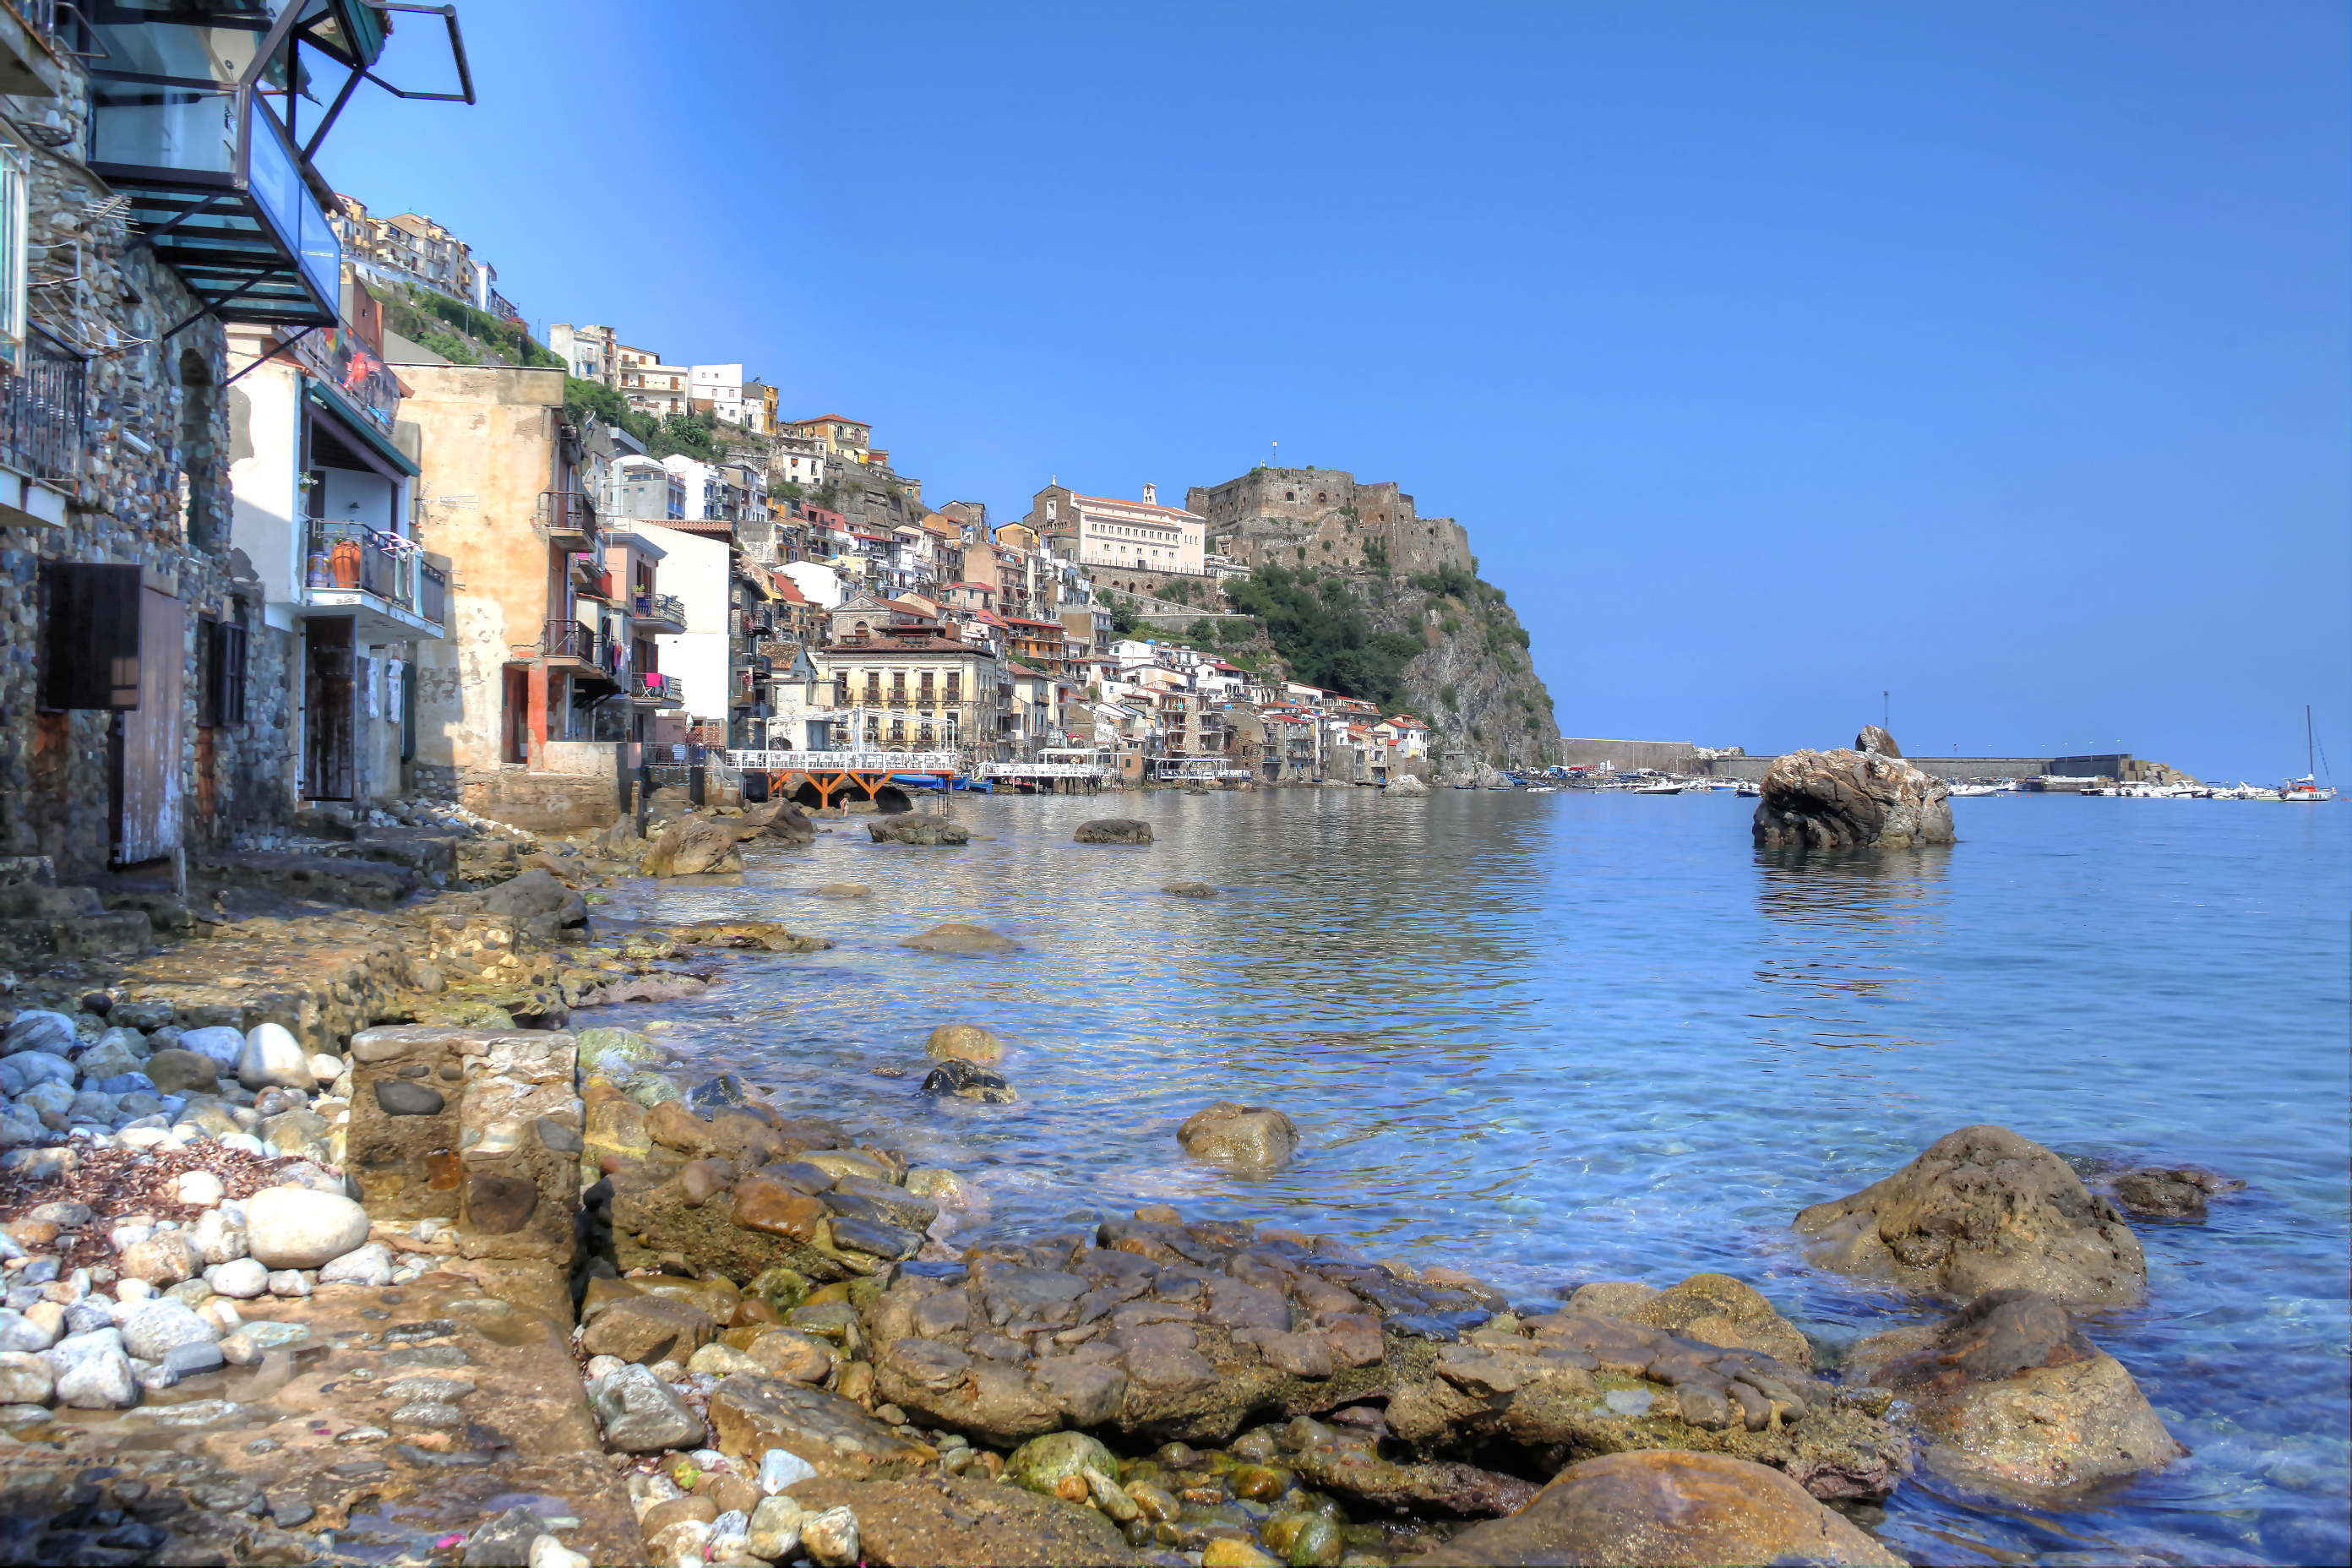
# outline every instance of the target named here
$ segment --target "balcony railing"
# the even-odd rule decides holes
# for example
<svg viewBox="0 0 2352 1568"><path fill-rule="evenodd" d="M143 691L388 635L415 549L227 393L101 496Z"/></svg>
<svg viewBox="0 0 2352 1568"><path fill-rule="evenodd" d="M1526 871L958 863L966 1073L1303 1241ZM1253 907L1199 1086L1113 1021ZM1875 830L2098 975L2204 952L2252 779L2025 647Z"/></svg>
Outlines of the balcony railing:
<svg viewBox="0 0 2352 1568"><path fill-rule="evenodd" d="M539 495L535 521L553 542L592 546L597 542L597 513L592 498L587 492L573 490L545 490Z"/></svg>
<svg viewBox="0 0 2352 1568"><path fill-rule="evenodd" d="M684 629L687 619L682 599L673 595L638 593L634 595L633 612L638 618L667 623Z"/></svg>
<svg viewBox="0 0 2352 1568"><path fill-rule="evenodd" d="M37 478L73 483L78 479L84 446L86 363L36 325L29 327L18 366L0 365L0 462Z"/></svg>
<svg viewBox="0 0 2352 1568"><path fill-rule="evenodd" d="M632 679L631 694L637 699L653 700L660 707L676 707L683 704L682 686L677 677L656 672L638 672Z"/></svg>
<svg viewBox="0 0 2352 1568"><path fill-rule="evenodd" d="M598 663L598 639L594 628L587 624L571 620L552 620L545 623L541 649L545 658L551 659L565 659L592 664Z"/></svg>
<svg viewBox="0 0 2352 1568"><path fill-rule="evenodd" d="M316 378L333 387L345 404L372 422L379 433L389 437L397 418L401 384L376 353L347 323L339 320L332 327L318 329L294 337L294 354Z"/></svg>
<svg viewBox="0 0 2352 1568"><path fill-rule="evenodd" d="M331 593L363 593L438 626L446 625L446 574L423 562L416 546L397 535L359 525L311 520L309 531L306 584L310 590Z"/></svg>
<svg viewBox="0 0 2352 1568"><path fill-rule="evenodd" d="M609 570L602 566L592 552L575 552L572 557L572 580L582 594L609 602L614 596L613 580Z"/></svg>

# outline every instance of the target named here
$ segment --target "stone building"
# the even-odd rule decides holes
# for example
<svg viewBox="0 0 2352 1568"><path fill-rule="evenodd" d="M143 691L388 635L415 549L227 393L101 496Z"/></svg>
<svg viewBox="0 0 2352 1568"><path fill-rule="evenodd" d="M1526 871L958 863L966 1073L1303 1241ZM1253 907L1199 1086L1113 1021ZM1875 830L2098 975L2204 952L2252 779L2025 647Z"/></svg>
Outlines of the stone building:
<svg viewBox="0 0 2352 1568"><path fill-rule="evenodd" d="M342 256L321 183L266 90L272 73L334 86L374 62L389 22L358 0L286 6L229 59L211 47L213 13L242 8L197 2L170 8L0 6L0 196L24 221L0 226L0 854L47 857L62 880L227 841L244 827L282 820L295 804L294 628L235 539L226 327L337 330ZM302 127L311 142L331 121Z"/></svg>
<svg viewBox="0 0 2352 1568"><path fill-rule="evenodd" d="M653 667L657 604L641 615L614 579L599 497L608 492L614 445L565 417L563 372L546 368L398 365L410 389L402 416L417 426L423 458L420 543L451 562L446 641L419 645L416 753L412 771L417 794L456 800L528 827L599 826L617 816L622 757L614 743L634 732L637 708L657 714L680 708L684 694L676 679Z"/></svg>
<svg viewBox="0 0 2352 1568"><path fill-rule="evenodd" d="M1465 530L1453 519L1418 517L1412 498L1392 482L1360 483L1347 471L1259 468L1216 486L1190 488L1185 510L1203 516L1211 552L1245 566L1312 564L1350 566L1375 563L1383 553L1389 569L1402 574L1426 574L1448 565L1468 573L1474 569Z"/></svg>

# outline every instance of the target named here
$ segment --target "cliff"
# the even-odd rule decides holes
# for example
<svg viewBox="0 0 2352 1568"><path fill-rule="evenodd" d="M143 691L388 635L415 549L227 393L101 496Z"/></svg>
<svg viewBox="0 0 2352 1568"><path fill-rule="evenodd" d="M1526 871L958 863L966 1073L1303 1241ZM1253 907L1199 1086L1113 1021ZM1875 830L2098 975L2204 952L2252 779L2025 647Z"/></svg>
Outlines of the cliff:
<svg viewBox="0 0 2352 1568"><path fill-rule="evenodd" d="M1394 482L1360 483L1346 470L1260 468L1218 486L1191 488L1185 508L1205 518L1210 552L1251 568L1252 576L1225 584L1228 603L1256 618L1288 678L1378 701L1386 712L1406 711L1430 724L1445 774L1455 774L1475 761L1506 767L1544 767L1556 761L1559 734L1550 698L1531 667L1528 636L1500 590L1478 580L1466 530L1454 519L1424 517Z"/></svg>

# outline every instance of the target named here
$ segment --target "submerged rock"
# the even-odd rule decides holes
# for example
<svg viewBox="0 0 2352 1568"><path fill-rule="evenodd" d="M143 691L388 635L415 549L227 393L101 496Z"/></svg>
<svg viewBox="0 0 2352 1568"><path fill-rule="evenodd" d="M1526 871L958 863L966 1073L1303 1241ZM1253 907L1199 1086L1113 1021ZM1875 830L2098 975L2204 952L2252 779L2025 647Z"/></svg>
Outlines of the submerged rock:
<svg viewBox="0 0 2352 1568"><path fill-rule="evenodd" d="M950 1058L933 1068L922 1081L921 1092L934 1097L950 1096L989 1104L1011 1103L1018 1099L1017 1093L1000 1073L961 1058Z"/></svg>
<svg viewBox="0 0 2352 1568"><path fill-rule="evenodd" d="M1286 1113L1273 1108L1221 1100L1197 1111L1181 1124L1177 1134L1181 1146L1195 1158L1238 1166L1265 1169L1286 1163L1299 1143L1297 1129Z"/></svg>
<svg viewBox="0 0 2352 1568"><path fill-rule="evenodd" d="M1577 1563L1619 1568L1660 1568L1690 1563L1760 1563L1786 1562L1858 1568L1903 1568L1903 1561L1777 1470L1718 1455L1635 1451L1587 1459L1560 1472L1526 1509L1510 1518L1475 1525L1417 1561L1437 1567Z"/></svg>
<svg viewBox="0 0 2352 1568"><path fill-rule="evenodd" d="M2247 1184L2200 1168L2145 1166L2125 1169L2108 1179L2118 1206L2136 1215L2165 1219L2201 1219L2206 1215L2208 1199L2242 1191Z"/></svg>
<svg viewBox="0 0 2352 1568"><path fill-rule="evenodd" d="M2021 1290L1990 1290L1940 1324L1877 1335L1857 1346L1846 1368L1848 1377L1891 1389L1909 1403L1930 1442L1928 1464L1959 1479L2039 1489L2065 1488L2162 1467L2188 1451L2172 1438L2126 1369L2090 1342L2067 1310L2045 1295Z"/></svg>
<svg viewBox="0 0 2352 1568"><path fill-rule="evenodd" d="M1941 1137L1902 1170L1853 1194L1808 1207L1793 1222L1814 1264L1845 1273L1887 1276L1909 1287L1969 1299L1990 1289L2019 1289L2041 1291L2074 1306L2137 1304L2146 1294L2146 1264L2139 1242L2110 1203L2088 1192L2074 1171L2054 1152L2005 1128L1979 1124Z"/></svg>
<svg viewBox="0 0 2352 1568"><path fill-rule="evenodd" d="M1899 752L1801 750L1779 756L1766 774L1754 820L1754 840L1759 847L1812 848L1901 847L1955 841L1947 784L1900 759Z"/></svg>
<svg viewBox="0 0 2352 1568"><path fill-rule="evenodd" d="M828 950L835 945L829 939L795 933L778 922L752 921L709 921L667 928L667 934L683 944L778 952L808 952Z"/></svg>
<svg viewBox="0 0 2352 1568"><path fill-rule="evenodd" d="M1181 880L1166 885L1161 891L1173 896L1199 900L1210 900L1219 896L1218 889L1212 885L1196 880Z"/></svg>
<svg viewBox="0 0 2352 1568"><path fill-rule="evenodd" d="M1093 819L1080 825L1074 836L1074 841L1080 844L1149 845L1154 841L1151 826L1147 820L1129 818Z"/></svg>
<svg viewBox="0 0 2352 1568"><path fill-rule="evenodd" d="M869 834L873 843L893 843L921 847L953 847L966 845L971 837L971 829L947 819L922 814L903 814L869 823Z"/></svg>
<svg viewBox="0 0 2352 1568"><path fill-rule="evenodd" d="M964 923L950 922L938 925L901 942L900 946L929 952L972 955L1003 953L1016 951L1020 944L985 927Z"/></svg>

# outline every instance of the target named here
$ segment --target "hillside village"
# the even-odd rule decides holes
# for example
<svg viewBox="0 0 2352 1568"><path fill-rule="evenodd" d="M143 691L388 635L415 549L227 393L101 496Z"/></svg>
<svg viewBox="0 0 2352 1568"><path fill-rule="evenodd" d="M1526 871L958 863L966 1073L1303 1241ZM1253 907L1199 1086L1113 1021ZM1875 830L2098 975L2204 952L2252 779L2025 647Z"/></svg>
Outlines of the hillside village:
<svg viewBox="0 0 2352 1568"><path fill-rule="evenodd" d="M1149 482L1118 499L1058 483L1056 453L1026 515L999 521L982 501L939 501L865 417L825 412L822 389L793 388L631 340L625 328L559 322L538 340L467 240L419 212L383 213L313 182L311 222L333 242L304 252L297 288L245 294L145 236L138 212L96 195L97 175L42 153L30 186L33 280L10 395L15 588L30 615L0 766L24 793L9 846L77 875L274 828L317 805L362 809L404 799L462 805L530 827L599 826L628 804L613 779L643 767L762 773L789 790L812 753L920 757L934 770L1018 786L1381 783L1398 772L1548 763L1558 731L1503 595L1479 581L1460 524L1416 515L1412 496L1334 470L1263 468L1163 500ZM76 673L137 668L137 684L68 691ZM130 480L136 499L108 514L104 488ZM177 321L176 355L153 344Z"/></svg>

